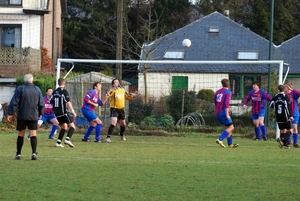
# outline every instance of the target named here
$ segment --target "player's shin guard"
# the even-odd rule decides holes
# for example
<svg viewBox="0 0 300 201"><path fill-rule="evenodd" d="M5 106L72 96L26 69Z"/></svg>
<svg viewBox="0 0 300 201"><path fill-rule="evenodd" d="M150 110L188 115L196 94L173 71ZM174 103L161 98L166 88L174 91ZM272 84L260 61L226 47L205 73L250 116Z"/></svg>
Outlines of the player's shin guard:
<svg viewBox="0 0 300 201"><path fill-rule="evenodd" d="M68 131L67 136L70 140L75 130L73 127L70 127Z"/></svg>
<svg viewBox="0 0 300 201"><path fill-rule="evenodd" d="M32 150L32 153L36 153L37 143L37 137L36 136L32 136L30 139L31 146Z"/></svg>
<svg viewBox="0 0 300 201"><path fill-rule="evenodd" d="M53 125L49 135L49 137L53 137L56 130L57 130L58 126L54 125Z"/></svg>
<svg viewBox="0 0 300 201"><path fill-rule="evenodd" d="M298 144L298 133L293 133L293 144Z"/></svg>
<svg viewBox="0 0 300 201"><path fill-rule="evenodd" d="M21 154L22 147L24 142L24 137L18 136L17 141L17 154Z"/></svg>
<svg viewBox="0 0 300 201"><path fill-rule="evenodd" d="M126 126L120 126L120 136L123 136L124 135L125 127Z"/></svg>
<svg viewBox="0 0 300 201"><path fill-rule="evenodd" d="M256 139L260 139L260 127L255 127L255 129Z"/></svg>
<svg viewBox="0 0 300 201"><path fill-rule="evenodd" d="M58 138L59 142L61 142L63 138L66 131L66 130L62 128L60 131Z"/></svg>
<svg viewBox="0 0 300 201"><path fill-rule="evenodd" d="M96 127L95 137L95 141L99 141L100 139L101 134L102 124L97 124Z"/></svg>
<svg viewBox="0 0 300 201"><path fill-rule="evenodd" d="M287 141L290 136L291 136L291 132L290 131L286 131L288 132L284 133L282 139L283 137L283 140L284 146L288 146L288 141Z"/></svg>
<svg viewBox="0 0 300 201"><path fill-rule="evenodd" d="M90 135L95 127L94 127L90 125L87 130L83 138L86 139L88 139Z"/></svg>
<svg viewBox="0 0 300 201"><path fill-rule="evenodd" d="M262 132L263 137L265 137L266 139L267 135L266 131L266 127L267 126L263 125L261 126L260 127L260 128Z"/></svg>
<svg viewBox="0 0 300 201"><path fill-rule="evenodd" d="M114 125L110 125L109 130L108 128L108 133L107 137L110 137L113 132L113 131L115 127Z"/></svg>
<svg viewBox="0 0 300 201"><path fill-rule="evenodd" d="M233 142L233 139L231 135L228 139L227 137L227 143L229 147Z"/></svg>

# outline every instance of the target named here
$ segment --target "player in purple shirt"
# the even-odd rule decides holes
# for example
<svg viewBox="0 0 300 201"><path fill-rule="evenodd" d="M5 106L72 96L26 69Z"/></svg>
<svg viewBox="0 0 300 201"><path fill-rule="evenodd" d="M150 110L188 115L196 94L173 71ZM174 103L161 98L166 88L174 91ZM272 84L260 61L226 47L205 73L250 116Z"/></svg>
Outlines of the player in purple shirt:
<svg viewBox="0 0 300 201"><path fill-rule="evenodd" d="M232 92L228 89L229 85L229 80L227 79L222 79L221 82L223 87L216 92L214 97L215 109L215 113L217 118L221 124L225 126L225 130L223 130L221 134L217 140L216 139L216 143L220 145L221 147L226 148L222 141L226 138L227 138L227 143L229 148L235 148L239 146L238 144L233 144L232 133L234 129L233 122L230 116L230 112L229 105L231 98Z"/></svg>
<svg viewBox="0 0 300 201"><path fill-rule="evenodd" d="M260 130L262 131L262 135L264 140L267 140L267 137L266 128L264 124L265 108L265 101L270 101L272 100L272 96L271 96L266 92L264 90L260 89L260 83L257 81L253 81L252 86L253 90L251 90L244 100L243 108L246 109L248 101L252 101L252 118L255 128L255 132L256 136L255 140L259 140L261 139Z"/></svg>
<svg viewBox="0 0 300 201"><path fill-rule="evenodd" d="M93 89L87 92L84 98L81 111L82 111L83 116L90 122L90 125L82 139L82 141L86 141L84 142L90 141L89 137L94 128L95 130L95 137L94 142L101 142L100 139L101 132L102 126L102 122L97 116L94 112L95 107L104 105L107 99L107 95L103 101L99 98L99 94L101 90L101 83L97 82L93 84Z"/></svg>
<svg viewBox="0 0 300 201"><path fill-rule="evenodd" d="M299 119L299 112L298 103L298 99L300 96L300 91L292 88L290 84L285 84L285 92L287 95L290 101L291 106L291 110L293 117L292 126L293 124L292 131L293 143L293 147L298 148L299 148L298 141L298 128L297 130ZM292 144L290 136L287 140L288 140L289 144Z"/></svg>

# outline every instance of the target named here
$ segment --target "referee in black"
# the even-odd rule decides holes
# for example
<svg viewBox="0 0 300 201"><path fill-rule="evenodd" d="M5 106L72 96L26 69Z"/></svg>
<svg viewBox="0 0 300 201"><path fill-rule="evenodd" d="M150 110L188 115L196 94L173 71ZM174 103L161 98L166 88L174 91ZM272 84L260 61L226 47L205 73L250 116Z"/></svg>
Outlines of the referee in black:
<svg viewBox="0 0 300 201"><path fill-rule="evenodd" d="M292 125L293 117L291 112L291 108L290 101L287 95L284 93L285 87L284 85L279 85L278 88L278 94L274 95L270 104L270 107L274 109L276 117L276 121L280 130L280 138L277 139L280 148L291 149L289 148L287 140L290 135L291 136Z"/></svg>

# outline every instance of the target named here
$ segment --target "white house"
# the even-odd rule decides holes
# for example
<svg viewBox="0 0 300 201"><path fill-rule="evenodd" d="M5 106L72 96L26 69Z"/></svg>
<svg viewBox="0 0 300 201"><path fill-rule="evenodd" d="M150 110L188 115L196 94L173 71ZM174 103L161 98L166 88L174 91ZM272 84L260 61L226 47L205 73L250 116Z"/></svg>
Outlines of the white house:
<svg viewBox="0 0 300 201"><path fill-rule="evenodd" d="M56 61L58 57L62 57L62 20L68 17L66 7L66 1L64 0L56 1L58 0L7 0L5 1L0 1L0 76L5 77L14 77L15 74L21 71L38 71L41 67L41 53L43 47L48 51L48 57L54 61Z"/></svg>

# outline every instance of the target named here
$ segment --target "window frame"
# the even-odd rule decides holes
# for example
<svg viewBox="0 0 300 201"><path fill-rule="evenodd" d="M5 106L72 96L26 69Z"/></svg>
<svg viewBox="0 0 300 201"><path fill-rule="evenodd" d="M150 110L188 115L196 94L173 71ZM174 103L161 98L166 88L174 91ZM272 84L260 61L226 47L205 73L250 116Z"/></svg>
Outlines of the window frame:
<svg viewBox="0 0 300 201"><path fill-rule="evenodd" d="M166 51L163 57L164 60L184 60L185 54L185 52L183 51ZM175 56L172 56L173 55Z"/></svg>
<svg viewBox="0 0 300 201"><path fill-rule="evenodd" d="M256 50L239 50L237 53L237 60L258 60L259 56L259 52ZM247 54L249 54L249 57L247 57ZM253 56L251 55L252 53L253 55ZM256 57L253 57L254 56Z"/></svg>
<svg viewBox="0 0 300 201"><path fill-rule="evenodd" d="M0 2L0 6L22 6L23 0L20 0L20 4L12 3L10 2L13 0L5 0L8 2L6 3L5 4Z"/></svg>
<svg viewBox="0 0 300 201"><path fill-rule="evenodd" d="M20 37L19 35L20 39L20 44L18 45L15 44L16 42L14 39L14 47L17 48L17 47L22 48L22 24L0 24L0 29L2 32L2 28L20 28ZM2 33L0 33L0 47L7 47L5 46L4 45L4 41L2 41L3 37L2 38Z"/></svg>

